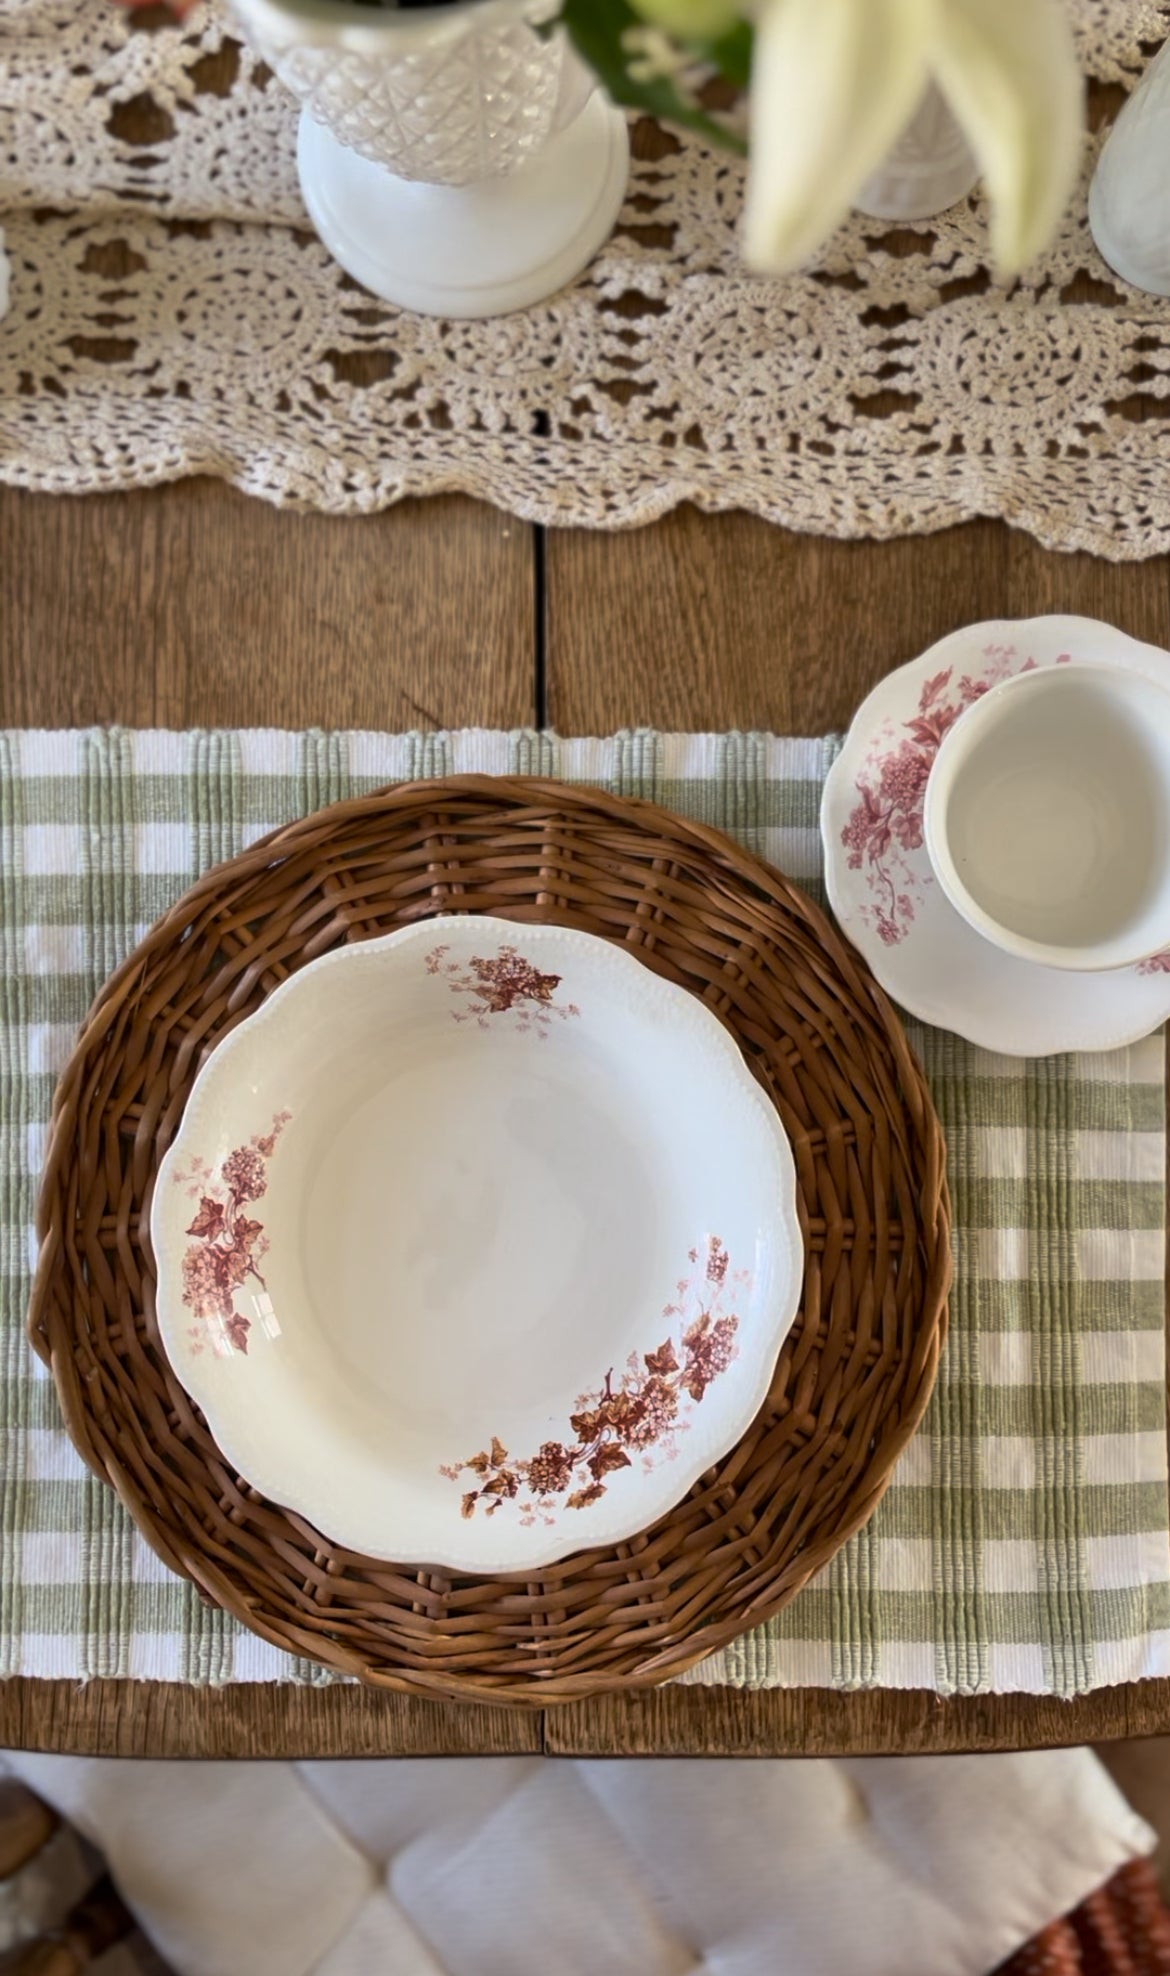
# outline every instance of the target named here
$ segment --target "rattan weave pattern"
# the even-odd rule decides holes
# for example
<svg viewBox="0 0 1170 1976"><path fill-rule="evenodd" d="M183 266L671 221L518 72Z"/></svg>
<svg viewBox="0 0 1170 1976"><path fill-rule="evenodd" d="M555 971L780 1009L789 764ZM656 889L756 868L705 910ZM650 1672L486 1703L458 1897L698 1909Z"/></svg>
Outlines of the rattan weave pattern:
<svg viewBox="0 0 1170 1976"><path fill-rule="evenodd" d="M541 1705L670 1678L782 1607L872 1512L929 1398L945 1331L951 1250L942 1135L926 1086L895 1015L865 968L798 888L721 836L641 802L534 780L467 777L404 786L332 807L284 828L203 877L151 931L95 1002L59 1088L38 1213L42 1249L30 1316L31 1341L51 1365L70 1431L83 1457L118 1493L162 1560L276 1645L387 1687L424 1694ZM377 1563L335 1547L301 1519L259 1496L225 1462L161 1352L156 1328L149 1214L154 1175L206 1053L295 969L333 947L452 909L555 922L627 943L649 967L700 995L728 1026L781 1114L794 1148L808 1261L801 1312L784 1348L768 1404L739 1444L665 1517L632 1542L569 1557L535 1577L460 1578Z"/></svg>

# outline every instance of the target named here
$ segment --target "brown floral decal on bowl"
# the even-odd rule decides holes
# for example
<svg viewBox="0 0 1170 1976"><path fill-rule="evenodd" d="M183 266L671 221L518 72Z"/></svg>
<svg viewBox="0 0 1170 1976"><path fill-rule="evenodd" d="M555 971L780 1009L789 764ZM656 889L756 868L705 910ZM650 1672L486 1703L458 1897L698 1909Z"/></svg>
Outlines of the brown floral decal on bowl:
<svg viewBox="0 0 1170 1976"><path fill-rule="evenodd" d="M490 1517L507 1502L515 1503L521 1525L555 1524L558 1509L584 1510L606 1494L606 1476L632 1466L637 1456L645 1473L678 1456L677 1436L690 1430L689 1414L737 1357L738 1314L724 1308L733 1288L750 1288L751 1276L747 1269L729 1273L729 1256L718 1236L708 1239L702 1272L677 1282L677 1301L667 1305L662 1315L677 1321L659 1348L643 1355L631 1353L616 1386L612 1367L600 1389L580 1395L569 1421L571 1440L546 1442L531 1456L516 1459L496 1436L487 1449L460 1463L440 1466L440 1473L453 1482L472 1474L477 1482L462 1495L461 1516L471 1518L481 1506ZM692 1248L688 1259L698 1265L701 1252Z"/></svg>
<svg viewBox="0 0 1170 1976"><path fill-rule="evenodd" d="M566 1019L580 1015L576 1004L558 1004L553 1001L562 977L543 973L512 946L501 947L493 958L473 956L465 966L448 959L449 947L439 945L424 957L428 974L445 978L452 995L458 998L462 1006L451 1011L455 1022L475 1021L479 1028L486 1031L495 1017L514 1017L511 1026L519 1033L534 1032L543 1040L549 1032L553 1018Z"/></svg>
<svg viewBox="0 0 1170 1976"><path fill-rule="evenodd" d="M283 1111L274 1116L269 1132L228 1153L216 1174L211 1164L196 1157L186 1169L176 1168L171 1179L199 1204L186 1233L194 1239L184 1253L182 1268L182 1302L199 1320L188 1332L196 1356L208 1341L217 1355L246 1354L252 1319L237 1307L237 1299L251 1283L258 1287L247 1292L254 1312L267 1336L279 1336L279 1328L259 1265L269 1246L263 1223L246 1211L267 1192L267 1165L291 1113Z"/></svg>

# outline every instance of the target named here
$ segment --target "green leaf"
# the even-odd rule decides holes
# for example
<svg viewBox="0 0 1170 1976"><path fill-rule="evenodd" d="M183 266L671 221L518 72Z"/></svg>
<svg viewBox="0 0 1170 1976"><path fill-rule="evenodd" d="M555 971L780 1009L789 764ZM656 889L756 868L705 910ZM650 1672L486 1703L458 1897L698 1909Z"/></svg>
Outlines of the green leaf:
<svg viewBox="0 0 1170 1976"><path fill-rule="evenodd" d="M738 90L746 92L750 85L754 38L753 29L749 22L741 20L731 31L700 49L701 54L708 59L724 78Z"/></svg>
<svg viewBox="0 0 1170 1976"><path fill-rule="evenodd" d="M706 44L730 32L738 17L738 0L631 0L636 12L646 21L662 29L678 43L689 46Z"/></svg>
<svg viewBox="0 0 1170 1976"><path fill-rule="evenodd" d="M742 139L681 92L674 79L668 76L636 81L629 74L630 57L622 39L628 29L645 30L646 24L625 0L566 0L560 17L581 59L596 73L613 101L667 122L682 124L716 145L742 152L747 149ZM742 62L741 32L737 29L715 46L732 45L732 58Z"/></svg>

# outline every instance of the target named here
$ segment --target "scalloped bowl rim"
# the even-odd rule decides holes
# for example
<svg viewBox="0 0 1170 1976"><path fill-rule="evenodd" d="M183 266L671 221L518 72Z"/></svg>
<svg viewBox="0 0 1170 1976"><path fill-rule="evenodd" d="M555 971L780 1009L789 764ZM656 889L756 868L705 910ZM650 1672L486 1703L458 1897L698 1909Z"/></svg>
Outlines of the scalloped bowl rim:
<svg viewBox="0 0 1170 1976"><path fill-rule="evenodd" d="M179 1382L202 1412L220 1453L249 1485L298 1516L341 1549L413 1568L427 1565L464 1575L519 1575L549 1567L571 1553L630 1542L675 1507L705 1473L738 1443L767 1399L779 1354L801 1307L806 1257L799 1215L796 1165L785 1126L724 1024L695 994L649 969L628 945L550 921L533 922L472 913L434 915L383 935L332 949L301 967L215 1046L194 1081L173 1140L160 1162L150 1206L150 1228L156 1275L156 1320L163 1349ZM282 1461L287 1447L266 1457L239 1439L180 1337L186 1315L175 1292L177 1232L164 1229L169 1180L200 1140L207 1144L209 1111L245 1056L276 1034L310 983L328 974L381 965L391 957L471 923L479 934L527 944L557 942L592 956L645 996L648 983L677 1028L717 1053L730 1102L750 1107L768 1131L780 1178L771 1210L771 1253L777 1264L769 1296L753 1322L766 1333L754 1379L727 1387L738 1396L715 1435L694 1437L699 1453L682 1457L671 1467L666 1491L645 1490L649 1506L606 1518L592 1513L576 1539L561 1529L512 1558L503 1543L486 1563L483 1545L470 1549L459 1542L460 1522L450 1543L416 1550L410 1543L372 1544L331 1513L329 1528Z"/></svg>

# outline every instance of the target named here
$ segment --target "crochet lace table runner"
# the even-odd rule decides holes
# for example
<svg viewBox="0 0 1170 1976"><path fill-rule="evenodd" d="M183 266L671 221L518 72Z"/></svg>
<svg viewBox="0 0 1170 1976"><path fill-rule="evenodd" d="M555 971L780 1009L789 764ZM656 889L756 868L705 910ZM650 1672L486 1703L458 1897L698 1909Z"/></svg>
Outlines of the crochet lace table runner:
<svg viewBox="0 0 1170 1976"><path fill-rule="evenodd" d="M1165 1125L1162 1037L1120 1052L1023 1063L976 1050L942 1032L914 1029L947 1133L958 1253L951 1332L931 1406L874 1518L783 1614L708 1661L688 1679L743 1686L924 1687L945 1694L1016 1690L1063 1695L1170 1671L1170 1605L1163 1288ZM604 742L502 734L407 736L268 732L140 733L0 733L0 1675L151 1677L196 1683L331 1678L278 1652L201 1601L147 1550L109 1488L89 1475L65 1435L49 1376L24 1339L36 1185L53 1086L90 999L127 950L199 872L291 817L397 779L473 771L541 774L647 797L729 832L820 895L819 795L836 743L751 736L620 735Z"/></svg>
<svg viewBox="0 0 1170 1976"><path fill-rule="evenodd" d="M344 512L371 511L406 495L459 489L540 522L609 527L646 521L687 500L709 510L742 508L799 529L841 536L889 536L938 528L977 514L1003 516L1052 546L1136 559L1170 547L1170 486L1163 435L1170 396L1170 307L1111 277L1088 237L1084 199L1097 140L1087 147L1085 177L1058 241L1021 283L1006 291L989 281L982 196L900 235L858 216L843 227L809 273L779 281L748 277L737 256L742 166L684 139L657 162L636 163L620 228L584 280L545 304L499 321L454 324L402 314L355 287L308 230L293 162L297 106L230 33L224 13L204 0L182 26L135 31L111 0L0 0L0 209L13 273L10 312L0 327L0 478L25 487L65 492L152 484L199 471L275 500ZM1170 25L1167 0L1070 0L1086 71L1129 89Z"/></svg>

